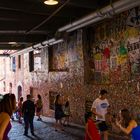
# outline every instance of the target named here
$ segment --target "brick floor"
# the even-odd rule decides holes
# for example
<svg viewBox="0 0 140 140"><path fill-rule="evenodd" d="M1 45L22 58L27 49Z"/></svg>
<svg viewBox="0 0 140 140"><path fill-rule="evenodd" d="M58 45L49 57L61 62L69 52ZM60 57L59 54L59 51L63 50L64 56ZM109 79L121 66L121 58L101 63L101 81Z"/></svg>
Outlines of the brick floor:
<svg viewBox="0 0 140 140"><path fill-rule="evenodd" d="M28 137L27 137L23 135L24 131L24 126L23 124L19 124L17 121L13 121L12 124L12 128L9 135L10 140L84 140L84 135L85 131L84 128L80 128L76 126L74 126L64 127L65 131L63 132L55 131L54 126L54 120L49 118L43 117L43 121L37 121L35 117L34 122L35 132L36 136L33 136L29 133ZM124 136L124 138L118 137L116 137L112 136L114 137L109 137L109 140L126 140Z"/></svg>
<svg viewBox="0 0 140 140"><path fill-rule="evenodd" d="M69 127L64 127L65 131L63 132L55 131L54 126L54 121L48 118L43 118L43 121L36 121L36 117L34 120L34 122L35 132L36 136L32 136L29 129L29 136L27 137L23 135L24 131L24 126L23 124L19 124L17 121L13 121L12 124L12 128L9 135L10 140L30 140L28 139L37 140L82 140L84 137L84 129L71 126Z"/></svg>

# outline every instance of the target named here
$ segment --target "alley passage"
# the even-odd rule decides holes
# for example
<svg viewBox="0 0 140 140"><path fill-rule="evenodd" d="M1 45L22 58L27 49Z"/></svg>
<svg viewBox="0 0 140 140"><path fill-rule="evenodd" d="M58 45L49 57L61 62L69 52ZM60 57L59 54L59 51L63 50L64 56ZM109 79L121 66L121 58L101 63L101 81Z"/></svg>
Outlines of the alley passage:
<svg viewBox="0 0 140 140"><path fill-rule="evenodd" d="M73 126L69 126L64 128L65 130L66 131L62 132L55 131L54 124L54 120L50 119L51 118L42 117L43 119L43 121L37 121L37 118L34 119L35 132L36 136L32 136L30 133L30 131L29 129L28 137L23 135L24 131L24 126L23 124L19 124L18 121L12 121L12 128L9 135L10 140L84 140L84 128L81 128ZM125 137L111 136L110 135L109 140L131 140Z"/></svg>
<svg viewBox="0 0 140 140"><path fill-rule="evenodd" d="M13 121L12 124L12 128L9 135L10 140L83 140L84 138L84 129L79 128L70 126L65 128L64 127L65 131L63 132L55 131L54 124L49 118L45 118L44 116L43 121L37 121L36 117L34 120L35 134L35 136L32 136L30 133L30 128L29 130L28 137L27 137L23 135L24 131L24 126L23 124L19 124L17 121Z"/></svg>

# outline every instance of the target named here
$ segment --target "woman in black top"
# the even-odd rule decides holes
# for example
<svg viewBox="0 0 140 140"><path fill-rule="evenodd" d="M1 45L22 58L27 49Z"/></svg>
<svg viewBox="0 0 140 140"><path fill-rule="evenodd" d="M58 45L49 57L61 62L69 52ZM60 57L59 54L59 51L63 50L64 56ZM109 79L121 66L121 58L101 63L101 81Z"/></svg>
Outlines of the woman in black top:
<svg viewBox="0 0 140 140"><path fill-rule="evenodd" d="M56 121L55 128L56 132L58 129L63 131L62 120L62 119L64 116L63 107L62 109L63 103L62 98L59 93L56 97L55 104L55 117Z"/></svg>

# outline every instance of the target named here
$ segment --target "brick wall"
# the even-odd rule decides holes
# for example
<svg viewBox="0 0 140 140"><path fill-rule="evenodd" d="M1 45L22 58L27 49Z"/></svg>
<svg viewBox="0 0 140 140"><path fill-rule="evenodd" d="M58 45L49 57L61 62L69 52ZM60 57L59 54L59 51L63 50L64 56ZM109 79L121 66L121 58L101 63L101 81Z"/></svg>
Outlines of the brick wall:
<svg viewBox="0 0 140 140"><path fill-rule="evenodd" d="M22 85L24 100L25 100L27 94L31 93L31 89L35 101L38 93L42 95L44 107L43 108L43 114L47 116L54 116L54 111L49 109L49 92L51 91L61 93L65 97L69 96L72 115L71 120L72 122L80 124L84 124L85 106L86 101L92 101L98 97L99 90L105 88L109 93L107 97L108 98L113 112L116 113L122 108L128 107L132 112L136 113L140 113L140 97L139 84L140 80L139 78L140 74L138 73L135 75L130 69L129 73L125 66L129 63L123 63L124 62L128 62L129 57L125 58L120 65L120 60L116 66L117 68L121 65L121 71L118 68L110 77L110 71L108 72L106 68L105 71L100 71L104 77L98 77L102 80L98 80L96 77L96 69L94 65L95 61L95 55L93 51L95 47L99 45L103 41L109 42L112 38L117 45L125 36L129 40L125 40L126 42L131 39L131 42L138 41L140 28L133 28L119 29L118 32L114 31L110 32L110 29L108 29L103 25L109 25L109 20L95 26L97 28L90 28L90 34L86 34L85 38L85 32L81 30L77 32L68 35L67 40L65 40L64 44L59 44L56 52L54 53L56 54L53 60L53 70L49 70L49 63L48 48L42 49L41 54L41 67L42 67L40 71L29 72L29 54L27 53L21 56L21 69L16 69L16 72L9 71L6 76L6 83L12 82L13 86L13 91L17 96L17 86ZM113 17L115 19L110 21L116 22L117 17ZM112 52L111 48L115 48L115 43L111 47L110 52ZM107 68L111 69L113 67L108 64ZM117 77L117 73L121 72L121 75ZM116 28L112 27L112 30ZM104 35L101 35L103 31ZM16 58L16 64L17 62L17 56ZM62 69L66 67L68 69ZM8 67L9 64L5 65ZM128 56L128 51L126 55ZM115 70L114 68L111 72ZM107 31L109 30L109 34ZM117 53L117 57L119 56ZM113 23L110 24L111 26Z"/></svg>

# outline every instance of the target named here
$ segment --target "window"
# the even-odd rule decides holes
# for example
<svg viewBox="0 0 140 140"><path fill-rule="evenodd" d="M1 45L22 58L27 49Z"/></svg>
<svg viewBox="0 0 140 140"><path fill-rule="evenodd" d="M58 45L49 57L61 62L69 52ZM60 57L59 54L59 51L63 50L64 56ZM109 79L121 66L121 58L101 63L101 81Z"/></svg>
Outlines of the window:
<svg viewBox="0 0 140 140"><path fill-rule="evenodd" d="M30 93L32 99L33 97L33 87L30 87Z"/></svg>
<svg viewBox="0 0 140 140"><path fill-rule="evenodd" d="M15 57L12 57L12 71L15 72L16 70L16 61Z"/></svg>
<svg viewBox="0 0 140 140"><path fill-rule="evenodd" d="M4 80L3 85L3 92L6 92L6 84Z"/></svg>
<svg viewBox="0 0 140 140"><path fill-rule="evenodd" d="M9 83L9 93L12 93L12 83Z"/></svg>
<svg viewBox="0 0 140 140"><path fill-rule="evenodd" d="M35 52L34 50L34 71L38 71L41 70L41 51L40 50L36 50Z"/></svg>
<svg viewBox="0 0 140 140"><path fill-rule="evenodd" d="M30 53L29 51L29 72L35 71L34 70L34 54L32 50Z"/></svg>
<svg viewBox="0 0 140 140"><path fill-rule="evenodd" d="M18 55L18 67L20 70L21 66L21 55Z"/></svg>
<svg viewBox="0 0 140 140"><path fill-rule="evenodd" d="M53 48L51 47L48 48L49 61L49 71L53 70Z"/></svg>
<svg viewBox="0 0 140 140"><path fill-rule="evenodd" d="M3 73L5 78L6 76L6 59L4 57L3 61L4 67L3 71L4 69Z"/></svg>
<svg viewBox="0 0 140 140"><path fill-rule="evenodd" d="M18 89L18 102L19 100L22 95L22 88L19 84Z"/></svg>

